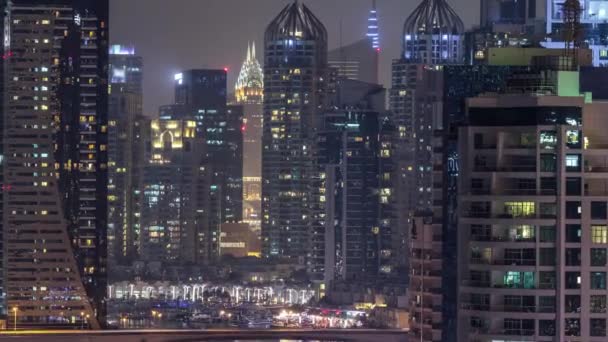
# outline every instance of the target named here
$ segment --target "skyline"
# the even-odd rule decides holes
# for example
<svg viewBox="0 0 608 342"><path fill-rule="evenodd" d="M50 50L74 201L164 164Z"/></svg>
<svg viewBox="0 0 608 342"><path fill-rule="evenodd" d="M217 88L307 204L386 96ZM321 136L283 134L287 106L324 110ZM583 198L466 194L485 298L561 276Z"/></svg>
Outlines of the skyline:
<svg viewBox="0 0 608 342"><path fill-rule="evenodd" d="M156 116L160 106L172 103L173 75L182 70L194 68L228 69L228 89L232 90L246 54L247 43L255 41L259 51L259 61L263 64L263 36L266 26L275 14L292 0L257 0L244 3L238 0L207 0L203 1L191 0L176 0L182 7L167 7L164 0L132 0L126 1L110 0L110 44L134 45L137 55L143 57L145 74L144 89L144 115ZM342 44L347 45L366 36L367 21L372 0L304 0L305 4L315 13L328 29L329 49L339 47L339 21L332 18L342 18ZM377 0L381 50L380 67L380 80L386 89L390 87L390 66L393 59L399 57L402 46L400 36L406 19L420 2L400 0ZM468 28L478 23L479 3L475 0L449 0ZM220 42L216 50L205 51L204 41ZM226 20L215 22L214 18L221 20L227 17L234 17L231 21L244 25L237 28L229 26ZM133 30L134 17L122 13L138 13L136 23L145 29ZM476 11L463 11L465 4L474 4ZM228 29L217 32L217 25L227 25ZM247 7L237 13L229 13L233 8ZM341 12L347 1L350 11ZM157 24L170 21L173 26ZM191 8L184 14L180 8ZM244 14L250 18L243 22ZM216 13L212 17L208 13ZM186 36L183 40L177 38Z"/></svg>

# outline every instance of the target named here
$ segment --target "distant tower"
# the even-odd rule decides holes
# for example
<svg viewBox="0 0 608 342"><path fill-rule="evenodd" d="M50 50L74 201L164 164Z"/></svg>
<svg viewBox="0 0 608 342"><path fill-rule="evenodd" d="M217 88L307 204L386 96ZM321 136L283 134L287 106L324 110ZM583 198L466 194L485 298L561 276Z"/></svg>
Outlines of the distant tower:
<svg viewBox="0 0 608 342"><path fill-rule="evenodd" d="M380 49L379 32L378 19L376 5L376 0L373 0L372 5L368 19L368 27L367 35L371 40L373 49L374 47L379 53Z"/></svg>
<svg viewBox="0 0 608 342"><path fill-rule="evenodd" d="M235 96L237 104L243 107L244 119L242 128L243 132L243 222L248 223L250 229L260 232L261 200L262 138L264 87L264 73L256 57L255 41L251 46L248 45L246 58L243 64L235 86Z"/></svg>
<svg viewBox="0 0 608 342"><path fill-rule="evenodd" d="M248 44L247 55L243 64L235 86L235 93L236 99L238 104L251 103L261 103L263 100L263 89L264 85L263 78L263 71L256 57L255 41L250 47Z"/></svg>

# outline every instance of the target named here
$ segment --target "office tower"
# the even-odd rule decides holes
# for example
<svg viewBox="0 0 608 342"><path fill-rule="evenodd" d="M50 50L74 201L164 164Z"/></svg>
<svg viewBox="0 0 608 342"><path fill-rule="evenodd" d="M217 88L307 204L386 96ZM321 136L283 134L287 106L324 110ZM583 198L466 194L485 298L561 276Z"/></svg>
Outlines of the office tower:
<svg viewBox="0 0 608 342"><path fill-rule="evenodd" d="M379 51L373 48L370 38L365 38L344 46L340 47L330 51L328 55L328 62L329 66L335 69L337 77L377 84L378 80Z"/></svg>
<svg viewBox="0 0 608 342"><path fill-rule="evenodd" d="M590 94L581 94L578 87L578 72L550 69L514 76L511 85L513 93L484 95L467 100L469 123L459 130L459 150L461 158L459 189L459 289L458 340L492 341L503 338L540 341L568 340L599 341L606 339L605 301L606 297L606 210L605 143L607 102L595 101Z"/></svg>
<svg viewBox="0 0 608 342"><path fill-rule="evenodd" d="M578 40L585 43L593 52L593 66L606 66L608 63L608 31L608 1L604 0L580 0L580 33ZM541 44L549 48L564 48L564 38L565 18L563 6L565 2L564 0L546 0L547 11L546 26L546 32L549 38Z"/></svg>
<svg viewBox="0 0 608 342"><path fill-rule="evenodd" d="M247 56L235 85L236 104L242 106L244 114L243 123L243 222L250 223L250 228L260 232L261 219L261 175L262 153L263 107L264 73L256 57L255 43L248 47Z"/></svg>
<svg viewBox="0 0 608 342"><path fill-rule="evenodd" d="M264 121L262 163L262 252L265 257L274 257L303 262L309 251L311 201L316 200L310 197L311 181L315 173L313 151L315 128L319 126L321 114L319 109L324 102L324 91L327 80L327 32L323 25L305 5L296 1L285 7L268 26L265 33L264 90Z"/></svg>
<svg viewBox="0 0 608 342"><path fill-rule="evenodd" d="M3 121L4 125L3 234L5 245L5 262L3 286L5 290L6 305L17 318L17 326L24 327L75 326L96 327L105 319L107 199L107 79L108 48L107 41L108 1L13 1L2 3L5 22L3 54L4 98Z"/></svg>
<svg viewBox="0 0 608 342"><path fill-rule="evenodd" d="M226 70L214 70L196 69L182 72L175 75L175 103L188 106L191 108L202 109L210 108L219 109L226 106L227 89L226 80Z"/></svg>
<svg viewBox="0 0 608 342"><path fill-rule="evenodd" d="M375 84L379 83L379 68L380 40L378 28L378 20L375 0L374 0L370 12L367 24L368 29L365 38L356 41L350 44L343 46L340 40L340 47L330 51L328 55L328 63L331 68L335 69L336 77L362 81Z"/></svg>
<svg viewBox="0 0 608 342"><path fill-rule="evenodd" d="M328 287L337 282L373 283L391 274L391 222L393 195L390 164L392 131L388 136L382 133L388 127L381 117L384 111L385 89L379 85L343 79L338 81L335 98L332 102L332 109L323 114L324 122L317 135L318 145L316 152L319 176L313 194L320 197L318 214L314 215L311 252L309 260L310 272L313 280L321 281Z"/></svg>
<svg viewBox="0 0 608 342"><path fill-rule="evenodd" d="M392 72L392 87L389 98L392 121L396 126L396 139L395 143L397 164L394 177L396 185L398 215L394 239L395 262L397 266L407 266L408 249L407 237L413 213L418 210L428 209L431 205L432 185L431 181L432 167L429 156L432 147L431 142L434 126L442 110L435 93L436 89L442 89L435 75L440 72L441 66L464 63L464 25L460 19L444 0L424 0L406 20L404 26L403 49L401 58L393 61Z"/></svg>
<svg viewBox="0 0 608 342"><path fill-rule="evenodd" d="M143 61L141 57L136 55L133 47L116 45L110 47L110 90L108 115L109 119L108 132L108 165L109 169L108 184L108 259L119 264L130 263L138 254L140 221L139 195L139 188L137 183L141 154L138 144L142 141L137 134L137 120L143 115L142 100Z"/></svg>
<svg viewBox="0 0 608 342"><path fill-rule="evenodd" d="M201 168L204 148L203 140L197 137L196 122L189 120L155 120L150 121L145 133L149 150L146 154L147 164L143 170L142 188L143 204L141 215L141 229L140 239L142 259L149 262L178 263L195 262L197 234L201 225L202 207L201 203L207 194L200 191L205 178L202 174Z"/></svg>
<svg viewBox="0 0 608 342"><path fill-rule="evenodd" d="M176 120L194 120L197 124L197 133L205 139L206 147L203 160L207 166L212 167L213 183L217 185L221 201L220 222L239 222L242 218L242 172L243 155L242 124L243 108L239 106L227 106L227 70L198 69L185 71L175 75L175 105L161 107L161 117Z"/></svg>

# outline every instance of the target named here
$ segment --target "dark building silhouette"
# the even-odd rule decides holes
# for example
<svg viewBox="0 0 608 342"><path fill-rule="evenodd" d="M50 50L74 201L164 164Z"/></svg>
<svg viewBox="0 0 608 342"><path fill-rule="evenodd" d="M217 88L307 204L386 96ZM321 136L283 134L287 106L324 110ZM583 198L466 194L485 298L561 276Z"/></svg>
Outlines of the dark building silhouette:
<svg viewBox="0 0 608 342"><path fill-rule="evenodd" d="M372 282L388 277L391 273L393 208L392 167L392 129L384 117L385 89L379 85L350 80L339 80L336 86L336 94L330 99L331 107L323 114L324 122L318 133L317 164L319 170L318 185L314 187L320 198L320 216L313 224L313 243L310 261L313 279L322 281L328 286L340 282Z"/></svg>

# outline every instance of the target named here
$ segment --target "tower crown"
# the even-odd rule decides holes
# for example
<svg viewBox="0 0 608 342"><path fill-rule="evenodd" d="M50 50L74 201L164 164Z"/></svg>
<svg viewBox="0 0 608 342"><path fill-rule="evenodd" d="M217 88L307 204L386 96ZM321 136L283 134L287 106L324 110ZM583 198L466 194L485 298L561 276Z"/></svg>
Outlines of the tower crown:
<svg viewBox="0 0 608 342"><path fill-rule="evenodd" d="M317 17L305 5L300 3L297 0L286 6L268 26L265 35L266 41L274 41L284 39L307 40L320 40L327 41L327 31L325 27Z"/></svg>
<svg viewBox="0 0 608 342"><path fill-rule="evenodd" d="M461 19L445 0L424 0L412 13L406 20L404 26L404 35L411 34L460 34L464 32L464 25Z"/></svg>

